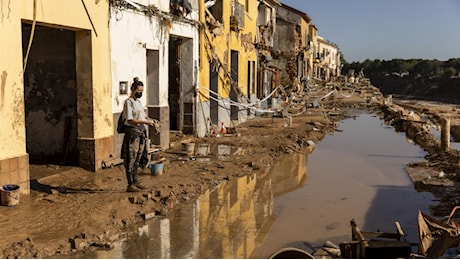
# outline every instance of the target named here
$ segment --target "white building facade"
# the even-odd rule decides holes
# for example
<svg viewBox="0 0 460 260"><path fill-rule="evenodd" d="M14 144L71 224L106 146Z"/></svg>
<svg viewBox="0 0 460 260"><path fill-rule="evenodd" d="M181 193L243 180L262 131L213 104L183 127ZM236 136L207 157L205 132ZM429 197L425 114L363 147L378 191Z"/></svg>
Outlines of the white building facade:
<svg viewBox="0 0 460 260"><path fill-rule="evenodd" d="M161 124L161 133L157 135L149 135L151 143L165 148L169 147L169 131L176 130L193 134L196 130L196 123L194 110L196 102L196 87L198 83L198 49L199 45L198 22L198 0L182 1L156 0L117 0L111 2L110 11L110 31L112 86L112 99L114 123L122 111L124 102L130 96L130 87L135 76L144 83L144 94L141 100L145 107L149 117L159 120ZM115 149L119 150L123 137L115 132ZM115 151L116 155L120 151Z"/></svg>

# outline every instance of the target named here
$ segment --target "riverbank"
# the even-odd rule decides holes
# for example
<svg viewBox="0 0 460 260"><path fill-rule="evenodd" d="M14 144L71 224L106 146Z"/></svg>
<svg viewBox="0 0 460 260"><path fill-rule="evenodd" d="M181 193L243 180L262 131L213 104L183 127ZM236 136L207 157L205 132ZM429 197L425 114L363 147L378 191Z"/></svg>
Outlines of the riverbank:
<svg viewBox="0 0 460 260"><path fill-rule="evenodd" d="M434 132L440 132L443 119L452 122L449 126L458 125L459 116L458 109L459 105L428 101L410 100L396 100L391 106L382 106L382 110L384 114L384 119L386 123L393 126L398 131L406 133L407 138L413 141L429 154L425 155L424 161L412 163L406 166L406 170L412 179L417 190L422 191L429 191L440 201L430 209L432 214L436 217L441 218L449 215L453 207L459 205L460 199L460 152L455 149L442 149L441 144L440 137L435 136Z"/></svg>
<svg viewBox="0 0 460 260"><path fill-rule="evenodd" d="M163 175L153 176L146 170L140 177L141 182L149 188L139 193L126 193L126 183L123 166L116 166L97 173L88 172L76 167L45 166L31 165L31 195L21 197L19 205L12 207L0 207L0 232L4 234L0 240L0 257L5 258L40 258L66 256L78 252L112 247L113 243L120 240L125 229L135 224L144 222L146 217L153 215L159 217L166 216L169 210L195 198L207 190L237 177L254 174L269 168L278 158L309 146L322 139L328 134L336 130L337 123L346 118L346 109L367 109L382 114L386 120L398 118L399 112L391 115L380 94L375 88L362 89L355 86L355 88L336 88L335 94L321 100L321 106L308 107L306 112L290 119L286 117L266 115L257 117L235 127L235 132L219 137L196 138L189 136L171 135L171 148L158 154L163 160L164 166ZM427 159L430 163L424 166L439 171L443 157L437 157L433 154ZM182 150L182 142L194 143L196 147L194 155L183 155ZM330 93L330 85L317 90L316 96L323 97ZM443 188L436 185L435 190Z"/></svg>

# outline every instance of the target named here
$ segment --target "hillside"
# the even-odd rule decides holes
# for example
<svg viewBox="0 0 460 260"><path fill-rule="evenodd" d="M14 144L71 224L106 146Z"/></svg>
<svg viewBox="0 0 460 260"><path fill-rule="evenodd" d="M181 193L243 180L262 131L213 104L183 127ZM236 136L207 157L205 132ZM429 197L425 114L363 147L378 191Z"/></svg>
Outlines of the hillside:
<svg viewBox="0 0 460 260"><path fill-rule="evenodd" d="M415 78L407 77L401 77L393 75L388 76L378 76L371 78L371 81L374 86L378 87L383 94L386 95L392 94L392 95L410 99L417 99L422 100L437 101L456 104L460 103L460 78L456 78L444 79L440 78L432 79Z"/></svg>
<svg viewBox="0 0 460 260"><path fill-rule="evenodd" d="M460 58L452 58L446 61L421 59L402 59L382 60L378 59L372 60L368 59L362 62L345 63L342 72L349 76L369 78L374 86L378 87L384 95L390 94L404 98L410 98L422 100L439 101L449 103L460 103L460 93L457 91L460 86Z"/></svg>

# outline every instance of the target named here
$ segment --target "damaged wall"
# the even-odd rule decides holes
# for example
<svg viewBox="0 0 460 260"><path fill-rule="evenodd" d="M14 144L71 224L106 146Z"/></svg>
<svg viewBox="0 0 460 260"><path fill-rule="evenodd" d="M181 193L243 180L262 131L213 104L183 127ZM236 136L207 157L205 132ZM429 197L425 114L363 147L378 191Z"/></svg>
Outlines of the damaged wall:
<svg viewBox="0 0 460 260"><path fill-rule="evenodd" d="M281 85L286 86L291 84L292 80L291 80L297 73L296 65L295 40L295 24L290 23L284 20L278 19L277 22L277 28L276 33L274 39L274 45L273 49L274 53L274 59L268 63L274 67L281 69L280 74L280 81Z"/></svg>
<svg viewBox="0 0 460 260"><path fill-rule="evenodd" d="M277 26L274 43L274 54L275 58L272 64L281 69L281 85L292 85L294 78L301 79L311 74L312 66L309 65L311 56L311 43L313 36L311 33L310 26L311 18L306 14L290 7L285 5L283 5L277 9Z"/></svg>
<svg viewBox="0 0 460 260"><path fill-rule="evenodd" d="M257 55L254 44L256 35L258 8L258 1L227 1L217 0L215 5L207 10L204 7L200 12L200 21L207 26L201 31L200 54L200 100L203 104L199 106L198 116L203 124L208 123L209 113L213 113L218 115L217 122L212 122L219 125L222 121L227 126L232 125L229 114L231 109L229 103L232 80L232 75L237 78L237 91L236 102L247 102L251 89L250 85L254 78L254 69L250 64L257 61ZM217 88L220 100L218 101L219 105L210 109L210 87L212 73L217 71ZM237 123L245 121L247 117L246 110L241 109L238 114ZM234 65L237 71L232 71L231 66L231 52L238 57L238 64ZM233 8L233 4L236 4L238 8ZM199 133L202 136L206 133ZM219 111L210 111L214 109Z"/></svg>

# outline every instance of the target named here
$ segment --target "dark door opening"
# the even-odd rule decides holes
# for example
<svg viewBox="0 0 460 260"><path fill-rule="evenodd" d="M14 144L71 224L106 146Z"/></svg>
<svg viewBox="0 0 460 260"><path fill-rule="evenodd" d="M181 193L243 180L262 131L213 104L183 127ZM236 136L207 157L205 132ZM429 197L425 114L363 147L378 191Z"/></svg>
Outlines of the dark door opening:
<svg viewBox="0 0 460 260"><path fill-rule="evenodd" d="M238 93L236 89L238 88L238 79L239 75L238 71L239 67L238 65L239 63L239 55L238 51L231 50L231 82L230 99L235 102L238 102ZM239 116L238 118L239 107L232 104L231 107L231 120L238 120Z"/></svg>
<svg viewBox="0 0 460 260"><path fill-rule="evenodd" d="M169 43L169 74L168 99L170 111L170 130L181 131L186 134L190 134L194 133L195 127L195 111L196 93L194 83L194 73L195 67L193 57L193 40L186 38L171 37Z"/></svg>
<svg viewBox="0 0 460 260"><path fill-rule="evenodd" d="M26 69L24 73L25 124L26 128L26 147L30 163L36 164L78 165L77 143L77 112L76 73L75 42L75 31L57 29L36 25L32 44L29 52ZM32 26L24 23L22 27L22 39L23 58L26 54Z"/></svg>
<svg viewBox="0 0 460 260"><path fill-rule="evenodd" d="M177 131L181 130L182 126L181 118L182 106L181 108L182 100L182 92L180 89L180 58L179 47L182 40L175 38L171 37L169 44L169 79L168 98L170 113L170 130Z"/></svg>
<svg viewBox="0 0 460 260"><path fill-rule="evenodd" d="M219 110L218 95L218 72L216 68L214 67L214 63L210 62L210 90L212 91L210 94L210 117L212 124L219 125L219 118L218 114Z"/></svg>

